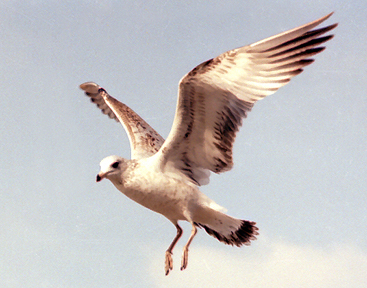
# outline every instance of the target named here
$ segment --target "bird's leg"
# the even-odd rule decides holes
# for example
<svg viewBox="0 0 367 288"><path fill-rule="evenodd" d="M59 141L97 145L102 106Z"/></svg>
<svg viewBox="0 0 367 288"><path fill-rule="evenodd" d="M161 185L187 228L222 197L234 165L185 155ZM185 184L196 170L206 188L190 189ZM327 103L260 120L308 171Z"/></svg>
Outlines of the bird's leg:
<svg viewBox="0 0 367 288"><path fill-rule="evenodd" d="M186 269L188 262L188 258L189 246L191 243L197 232L197 230L196 226L192 223L192 229L191 234L188 240L188 241L184 247L183 252L181 266L181 270L182 270Z"/></svg>
<svg viewBox="0 0 367 288"><path fill-rule="evenodd" d="M175 225L177 230L177 234L168 248L165 253L165 275L167 276L169 273L173 268L172 251L178 241L182 235L182 228L176 223Z"/></svg>

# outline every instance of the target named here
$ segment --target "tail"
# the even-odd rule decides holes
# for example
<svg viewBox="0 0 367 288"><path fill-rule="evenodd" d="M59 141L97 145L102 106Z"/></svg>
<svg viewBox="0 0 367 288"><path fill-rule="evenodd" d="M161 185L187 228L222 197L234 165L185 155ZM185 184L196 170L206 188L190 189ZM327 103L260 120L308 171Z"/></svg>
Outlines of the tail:
<svg viewBox="0 0 367 288"><path fill-rule="evenodd" d="M202 218L197 220L204 220L202 221L195 221L194 224L200 228L204 228L207 233L222 242L228 245L234 245L239 247L243 245L250 245L250 241L256 240L256 235L258 235L258 229L255 222L244 220L234 218L223 213L212 209L208 209L204 212L206 215L201 214Z"/></svg>

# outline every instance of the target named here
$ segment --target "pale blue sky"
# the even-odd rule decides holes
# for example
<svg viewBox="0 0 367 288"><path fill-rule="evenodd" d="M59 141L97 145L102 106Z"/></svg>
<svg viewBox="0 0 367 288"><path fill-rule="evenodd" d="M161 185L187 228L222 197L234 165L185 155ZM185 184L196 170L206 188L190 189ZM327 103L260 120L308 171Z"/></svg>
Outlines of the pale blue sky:
<svg viewBox="0 0 367 288"><path fill-rule="evenodd" d="M367 282L367 119L367 54L366 50L367 26L365 1L151 1L4 1L0 2L0 71L2 87L0 155L1 159L0 224L0 287L285 287L364 287ZM324 16L332 11L336 12L325 24L340 23L334 32L335 38L326 44L327 48L310 67L275 94L256 104L239 134L235 146L235 167L231 172L211 177L211 183L201 189L219 204L227 208L230 215L257 221L261 236L250 246L239 249L224 245L200 230L191 247L188 268L183 272L179 271L181 250L189 234L190 225L182 224L186 232L174 251L174 269L168 277L164 277L164 252L176 233L174 226L163 217L135 204L119 192L107 180L95 184L95 176L99 170L99 161L106 156L116 154L128 158L130 154L128 139L121 126L100 113L77 86L83 82L94 81L103 86L112 95L127 104L151 124L165 138L169 132L175 111L178 80L186 73L200 63L230 49L249 44Z"/></svg>

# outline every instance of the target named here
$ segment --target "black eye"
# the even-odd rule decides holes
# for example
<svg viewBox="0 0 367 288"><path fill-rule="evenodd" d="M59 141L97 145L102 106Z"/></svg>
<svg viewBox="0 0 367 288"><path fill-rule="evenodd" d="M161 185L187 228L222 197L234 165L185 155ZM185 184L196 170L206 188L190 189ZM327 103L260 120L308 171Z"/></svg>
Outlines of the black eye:
<svg viewBox="0 0 367 288"><path fill-rule="evenodd" d="M111 167L116 169L117 167L118 169L119 163L118 161L117 161L113 163L112 162Z"/></svg>

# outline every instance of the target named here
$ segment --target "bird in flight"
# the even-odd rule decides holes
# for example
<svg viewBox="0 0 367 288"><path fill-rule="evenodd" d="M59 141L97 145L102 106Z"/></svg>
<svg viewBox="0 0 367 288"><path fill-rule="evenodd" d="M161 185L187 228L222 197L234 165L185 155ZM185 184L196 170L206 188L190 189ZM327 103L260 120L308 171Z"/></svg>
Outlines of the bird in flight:
<svg viewBox="0 0 367 288"><path fill-rule="evenodd" d="M128 197L147 208L163 215L175 225L177 233L165 253L165 272L166 276L173 268L172 252L183 232L177 221L188 221L192 226L191 234L183 249L181 271L187 267L189 247L199 228L203 228L207 233L225 244L238 246L249 245L251 241L256 239L258 229L252 221L238 219L227 215L222 207L201 192L197 187L209 183L210 171L217 173L228 171L233 167L232 153L236 134L256 101L274 93L281 87L288 83L291 78L301 73L304 67L315 61L310 58L324 50L320 45L331 39L333 35L323 35L337 26L336 24L317 29L313 29L330 17L331 13L320 19L249 45L228 51L197 66L182 78L179 83L177 108L171 130L166 141L145 121L126 105L113 98L102 87L90 81L79 86L104 113L122 124L126 131L131 144L131 161L115 155L107 157L100 162L101 169L96 178L97 183L105 178L110 180L116 188Z"/></svg>

